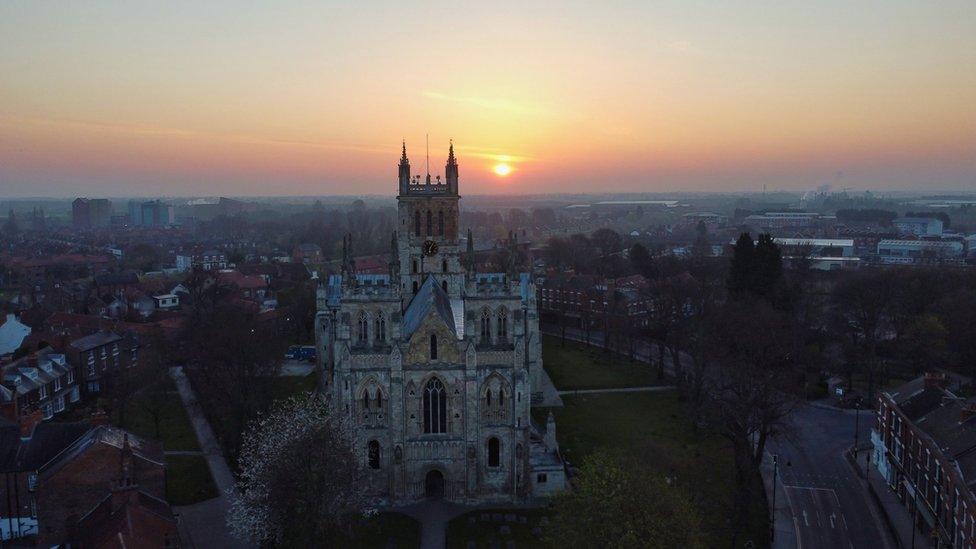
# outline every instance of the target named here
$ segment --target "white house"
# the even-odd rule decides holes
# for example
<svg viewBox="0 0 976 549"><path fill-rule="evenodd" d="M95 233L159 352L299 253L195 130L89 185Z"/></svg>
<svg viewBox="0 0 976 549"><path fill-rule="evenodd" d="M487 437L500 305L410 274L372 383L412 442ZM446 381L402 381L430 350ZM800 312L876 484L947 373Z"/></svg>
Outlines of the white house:
<svg viewBox="0 0 976 549"><path fill-rule="evenodd" d="M21 323L14 314L7 314L6 318L0 326L0 356L11 354L19 348L24 340L31 332L31 328Z"/></svg>

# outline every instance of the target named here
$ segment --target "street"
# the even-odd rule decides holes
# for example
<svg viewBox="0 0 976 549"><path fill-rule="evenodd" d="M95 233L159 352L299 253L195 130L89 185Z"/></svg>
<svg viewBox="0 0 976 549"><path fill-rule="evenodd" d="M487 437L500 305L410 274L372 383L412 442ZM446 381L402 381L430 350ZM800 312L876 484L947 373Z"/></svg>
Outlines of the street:
<svg viewBox="0 0 976 549"><path fill-rule="evenodd" d="M853 411L829 409L806 405L796 411L793 419L794 431L789 438L771 441L767 451L778 456L779 480L784 487L796 533L798 548L838 547L865 548L894 547L887 529L883 526L865 487L843 453L854 444L854 425L858 423L858 442L863 443L869 440L872 416L870 411L861 411L858 419Z"/></svg>

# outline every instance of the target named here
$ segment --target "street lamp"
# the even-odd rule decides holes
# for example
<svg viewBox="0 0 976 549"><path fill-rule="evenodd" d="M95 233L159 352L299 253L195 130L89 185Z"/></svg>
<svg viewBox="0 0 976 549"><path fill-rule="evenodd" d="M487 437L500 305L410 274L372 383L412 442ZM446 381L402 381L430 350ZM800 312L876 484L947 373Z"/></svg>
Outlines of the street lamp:
<svg viewBox="0 0 976 549"><path fill-rule="evenodd" d="M775 534L776 506L776 490L778 467L778 454L772 454L773 469L772 492L772 514L770 524L770 541L774 540Z"/></svg>

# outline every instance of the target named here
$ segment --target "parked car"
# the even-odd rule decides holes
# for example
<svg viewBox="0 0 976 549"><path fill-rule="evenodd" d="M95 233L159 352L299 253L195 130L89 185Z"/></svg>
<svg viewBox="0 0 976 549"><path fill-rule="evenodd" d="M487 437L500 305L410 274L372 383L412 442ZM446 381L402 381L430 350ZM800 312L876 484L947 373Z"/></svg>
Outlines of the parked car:
<svg viewBox="0 0 976 549"><path fill-rule="evenodd" d="M310 362L314 362L316 355L315 347L310 345L302 346L295 345L289 347L285 354L285 359L300 360L306 360Z"/></svg>

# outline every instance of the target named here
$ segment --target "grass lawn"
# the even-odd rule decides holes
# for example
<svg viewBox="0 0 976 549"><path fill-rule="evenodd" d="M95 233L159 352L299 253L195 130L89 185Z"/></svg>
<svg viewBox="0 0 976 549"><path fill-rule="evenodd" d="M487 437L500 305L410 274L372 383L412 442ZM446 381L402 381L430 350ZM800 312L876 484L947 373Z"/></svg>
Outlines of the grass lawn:
<svg viewBox="0 0 976 549"><path fill-rule="evenodd" d="M563 343L558 336L544 335L543 340L543 363L553 382L558 390L595 389L658 385L657 372L649 364L635 361L621 355L610 355L602 349L567 340Z"/></svg>
<svg viewBox="0 0 976 549"><path fill-rule="evenodd" d="M174 383L167 378L165 385L165 394L162 401L158 435L156 430L155 419L149 411L150 407L147 400L152 397L140 394L136 394L128 404L124 428L139 436L162 441L165 450L199 450L199 446L196 436ZM119 418L116 413L115 422L117 425Z"/></svg>
<svg viewBox="0 0 976 549"><path fill-rule="evenodd" d="M564 408L552 410L556 416L557 436L563 454L570 463L578 465L585 456L597 450L619 452L642 460L647 466L663 475L673 476L695 496L706 528L706 547L728 547L732 534L726 519L732 516L732 490L733 466L731 452L724 440L705 432L695 433L675 390L659 393L636 393L563 396ZM740 538L740 545L750 538L759 547L767 545L768 524L761 486L758 490L749 531ZM533 409L537 420L545 417L549 410Z"/></svg>
<svg viewBox="0 0 976 549"><path fill-rule="evenodd" d="M203 456L187 455L166 455L167 473L166 498L171 505L186 505L214 498L218 495L218 490L213 481L207 462Z"/></svg>
<svg viewBox="0 0 976 549"><path fill-rule="evenodd" d="M370 549L374 548L405 549L420 548L420 524L415 520L405 515L391 512L383 512L366 521L357 528L355 539L343 544L343 547Z"/></svg>
<svg viewBox="0 0 976 549"><path fill-rule="evenodd" d="M473 511L459 516L449 522L447 533L447 548L452 549L466 549L469 542L474 542L476 548L487 549L497 547L505 547L509 541L514 541L516 548L540 547L541 539L531 532L537 527L543 527L544 518L549 512L544 509L496 509Z"/></svg>
<svg viewBox="0 0 976 549"><path fill-rule="evenodd" d="M314 373L306 376L282 376L276 377L270 380L272 384L272 395L275 400L284 399L300 393L314 390L316 385L316 381Z"/></svg>

